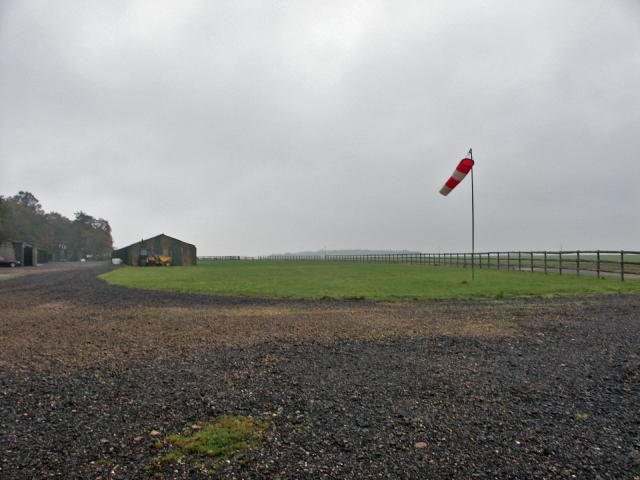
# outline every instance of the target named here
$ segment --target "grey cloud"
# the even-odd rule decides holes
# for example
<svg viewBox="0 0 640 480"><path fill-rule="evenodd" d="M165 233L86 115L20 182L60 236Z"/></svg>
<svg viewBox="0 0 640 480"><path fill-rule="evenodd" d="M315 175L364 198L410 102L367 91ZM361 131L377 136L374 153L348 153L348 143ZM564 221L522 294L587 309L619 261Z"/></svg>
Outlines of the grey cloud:
<svg viewBox="0 0 640 480"><path fill-rule="evenodd" d="M437 191L469 147L475 148L479 248L638 248L638 162L640 115L640 12L634 2L559 1L527 2L326 2L312 5L295 2L133 2L66 2L64 7L46 2L7 2L0 12L0 192L11 195L21 188L35 192L45 207L68 215L80 208L111 221L118 246L161 231L195 242L203 254L256 254L324 248L409 248L424 251L469 249L469 181L445 199ZM25 166L39 174L24 176Z"/></svg>

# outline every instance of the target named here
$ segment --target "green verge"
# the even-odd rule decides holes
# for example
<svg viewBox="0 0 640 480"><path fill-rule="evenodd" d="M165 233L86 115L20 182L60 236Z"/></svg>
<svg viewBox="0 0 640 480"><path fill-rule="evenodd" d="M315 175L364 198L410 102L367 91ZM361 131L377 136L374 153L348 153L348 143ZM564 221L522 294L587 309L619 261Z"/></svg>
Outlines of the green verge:
<svg viewBox="0 0 640 480"><path fill-rule="evenodd" d="M486 270L476 270L476 279L472 282L470 269L409 264L393 264L274 261L240 261L198 265L194 267L148 268L134 267L122 267L102 275L103 279L112 284L145 289L223 295L271 298L316 299L328 298L342 299L404 300L492 298L507 298L531 296L583 295L640 292L640 281L629 280L624 282L614 278L600 279L584 276Z"/></svg>

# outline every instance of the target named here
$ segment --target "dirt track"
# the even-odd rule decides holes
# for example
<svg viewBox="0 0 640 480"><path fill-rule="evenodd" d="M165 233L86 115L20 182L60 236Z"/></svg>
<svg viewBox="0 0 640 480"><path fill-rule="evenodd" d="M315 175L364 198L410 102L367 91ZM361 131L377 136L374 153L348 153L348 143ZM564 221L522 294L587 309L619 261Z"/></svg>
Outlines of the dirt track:
<svg viewBox="0 0 640 480"><path fill-rule="evenodd" d="M443 302L388 304L361 302L284 302L145 292L109 286L96 278L96 274L109 267L88 265L0 281L0 478L143 478L160 473L165 478L207 478L194 463L178 464L159 470L146 469L163 450L153 444L191 424L231 413L271 418L271 426L261 449L250 452L243 461L222 465L212 477L227 478L638 478L640 465L640 296L610 296L597 298L499 302ZM426 442L426 448L416 448L416 442Z"/></svg>

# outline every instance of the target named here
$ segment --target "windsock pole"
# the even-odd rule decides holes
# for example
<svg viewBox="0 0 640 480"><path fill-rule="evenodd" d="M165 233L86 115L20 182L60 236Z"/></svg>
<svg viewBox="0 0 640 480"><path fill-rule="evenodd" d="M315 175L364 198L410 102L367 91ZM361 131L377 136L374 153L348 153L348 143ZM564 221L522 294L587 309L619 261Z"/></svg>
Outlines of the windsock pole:
<svg viewBox="0 0 640 480"><path fill-rule="evenodd" d="M472 150L470 147L467 156L460 161L455 170L440 190L440 195L447 196L464 178L471 170L471 198L472 220L472 256L471 260L472 272L472 281L475 277L475 216L474 193L474 181L473 168L474 164Z"/></svg>
<svg viewBox="0 0 640 480"><path fill-rule="evenodd" d="M471 197L472 219L472 257L471 261L472 267L472 280L476 279L475 278L475 219L474 196L474 182L473 167L471 170ZM472 148L470 148L469 153L470 157L469 158L473 160Z"/></svg>

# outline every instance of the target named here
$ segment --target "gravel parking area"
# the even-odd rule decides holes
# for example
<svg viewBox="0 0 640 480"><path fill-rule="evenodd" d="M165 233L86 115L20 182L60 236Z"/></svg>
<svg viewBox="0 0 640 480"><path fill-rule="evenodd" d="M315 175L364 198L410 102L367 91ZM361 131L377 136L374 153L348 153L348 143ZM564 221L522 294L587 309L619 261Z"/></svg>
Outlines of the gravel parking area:
<svg viewBox="0 0 640 480"><path fill-rule="evenodd" d="M150 292L110 286L95 277L112 266L92 264L6 279L0 285L0 479L65 478L69 479L210 478L447 478L460 479L565 478L640 479L640 296L613 295L604 297L493 301L384 303L273 301ZM261 447L249 451L240 461L226 462L207 472L190 461L153 469L154 460L168 448L165 437L195 423L209 421L223 415L247 415L268 420L269 426Z"/></svg>

